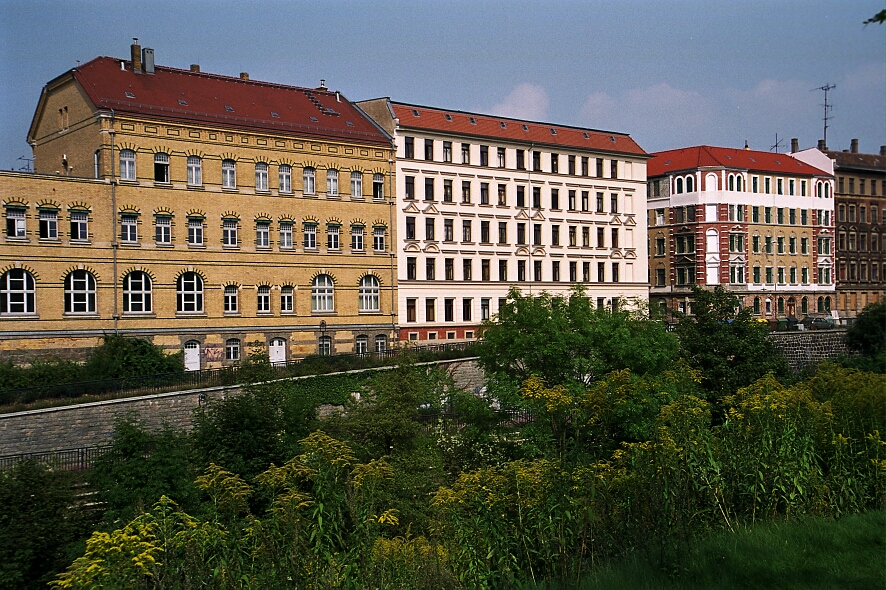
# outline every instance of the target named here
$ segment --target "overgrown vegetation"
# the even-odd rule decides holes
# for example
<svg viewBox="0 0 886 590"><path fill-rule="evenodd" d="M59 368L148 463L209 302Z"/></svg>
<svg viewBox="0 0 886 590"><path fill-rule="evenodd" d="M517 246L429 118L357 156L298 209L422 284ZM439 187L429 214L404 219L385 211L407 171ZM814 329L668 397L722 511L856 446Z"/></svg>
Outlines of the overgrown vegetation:
<svg viewBox="0 0 886 590"><path fill-rule="evenodd" d="M435 588L591 587L625 563L678 586L721 562L737 569L769 540L745 541L748 535L783 542L778 523L798 523L798 530L843 526L841 519L869 511L881 520L886 492L886 445L881 434L884 422L884 376L826 363L806 379L779 380L770 372L732 389L713 389L685 347L642 313L595 311L574 300L546 297L531 301L513 292L498 324L488 323L482 356L492 383L483 396L458 391L445 373L410 364L369 376L348 375L249 387L244 395L214 402L197 412L191 433L147 432L135 418L119 422L113 451L95 471L92 481L106 507L105 518L55 584L63 588L188 588L192 587ZM782 577L805 564L773 560L770 569L747 570L739 579L756 586L766 571ZM797 532L795 560L826 551L826 543ZM882 573L868 568L861 577L831 577L859 585L882 583ZM521 316L529 316L542 350L533 352L529 334L520 335ZM318 420L316 405L333 400L341 410ZM707 572L711 587L731 587L718 572ZM250 361L258 377L267 361L259 352ZM616 354L619 347L656 348ZM835 535L840 544L856 540ZM717 320L710 328L723 336Z"/></svg>

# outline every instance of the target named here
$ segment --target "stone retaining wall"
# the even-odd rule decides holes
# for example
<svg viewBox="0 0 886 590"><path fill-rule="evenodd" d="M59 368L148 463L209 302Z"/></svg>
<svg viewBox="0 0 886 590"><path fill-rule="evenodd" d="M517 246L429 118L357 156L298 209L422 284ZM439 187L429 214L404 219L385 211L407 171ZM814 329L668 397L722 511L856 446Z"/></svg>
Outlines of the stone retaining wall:
<svg viewBox="0 0 886 590"><path fill-rule="evenodd" d="M793 370L798 370L825 360L830 359L849 352L845 342L846 330L841 329L827 330L786 332L776 332L770 333L769 337L782 352Z"/></svg>
<svg viewBox="0 0 886 590"><path fill-rule="evenodd" d="M241 385L208 388L96 402L0 415L0 456L40 453L110 444L112 438L115 420L136 412L149 428L156 429L167 423L175 429L190 430L193 410L208 401L239 394ZM486 384L474 358L436 362L447 370L458 386L471 391ZM312 376L297 377L304 380ZM365 369L371 371L389 369Z"/></svg>

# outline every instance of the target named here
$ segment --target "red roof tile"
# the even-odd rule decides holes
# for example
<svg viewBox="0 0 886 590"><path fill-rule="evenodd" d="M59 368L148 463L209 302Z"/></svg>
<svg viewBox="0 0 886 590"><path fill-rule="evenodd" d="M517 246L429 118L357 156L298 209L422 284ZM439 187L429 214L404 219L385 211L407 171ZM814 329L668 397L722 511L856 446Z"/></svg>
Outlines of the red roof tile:
<svg viewBox="0 0 886 590"><path fill-rule="evenodd" d="M625 134L506 118L460 111L456 111L392 102L392 107L401 127L446 133L478 136L495 139L587 150L643 156L648 155L629 135Z"/></svg>
<svg viewBox="0 0 886 590"><path fill-rule="evenodd" d="M348 101L333 91L303 88L158 66L154 74L134 73L130 62L108 57L99 57L72 70L74 77L98 109L186 123L200 123L229 128L286 135L304 136L385 145L391 145L388 136ZM121 68L121 62L126 64L126 70Z"/></svg>
<svg viewBox="0 0 886 590"><path fill-rule="evenodd" d="M828 173L785 154L730 148L715 147L703 145L654 153L647 164L647 179L671 173L686 171L709 167L724 168L805 176L828 175Z"/></svg>

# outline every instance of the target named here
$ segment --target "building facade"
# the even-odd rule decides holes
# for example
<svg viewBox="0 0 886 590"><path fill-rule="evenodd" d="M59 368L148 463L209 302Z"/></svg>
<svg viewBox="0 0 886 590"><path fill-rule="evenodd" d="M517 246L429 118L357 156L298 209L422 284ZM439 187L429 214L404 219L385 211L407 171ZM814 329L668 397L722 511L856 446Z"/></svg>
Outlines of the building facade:
<svg viewBox="0 0 886 590"><path fill-rule="evenodd" d="M883 233L886 222L886 147L880 147L880 154L864 154L858 152L858 140L853 138L848 151L825 151L826 155L833 160L836 180L836 275L837 307L841 318L851 321L866 305L880 301L886 296L886 285L884 281L886 270L883 254Z"/></svg>
<svg viewBox="0 0 886 590"><path fill-rule="evenodd" d="M587 295L599 306L647 297L646 262L642 249L646 229L645 206L646 153L627 135L413 105L378 99L358 104L395 138L397 152L396 179L400 340L426 341L476 338L479 323L495 314L513 285L525 293L566 294L574 284L584 285Z"/></svg>
<svg viewBox="0 0 886 590"><path fill-rule="evenodd" d="M312 353L363 352L387 347L395 333L396 315L394 252L392 138L338 92L251 81L245 72L236 78L154 65L152 51L133 44L131 60L100 57L59 76L45 86L28 135L35 157L35 174L0 173L0 194L7 224L0 252L0 358L92 348L105 332L144 336L169 350L184 350L189 370L238 361L255 340L278 362Z"/></svg>
<svg viewBox="0 0 886 590"><path fill-rule="evenodd" d="M834 307L833 245L834 233L833 172L813 166L793 155L706 146L699 146L656 153L648 164L648 253L650 280L650 305L691 313L691 285L705 286L724 285L760 318L800 317L817 312L830 314ZM815 150L826 169L827 157Z"/></svg>

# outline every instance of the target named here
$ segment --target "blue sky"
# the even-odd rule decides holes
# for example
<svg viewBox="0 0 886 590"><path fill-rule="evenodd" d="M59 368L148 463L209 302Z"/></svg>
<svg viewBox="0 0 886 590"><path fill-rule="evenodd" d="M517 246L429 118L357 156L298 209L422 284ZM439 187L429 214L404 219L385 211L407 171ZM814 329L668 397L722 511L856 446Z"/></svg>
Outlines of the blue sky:
<svg viewBox="0 0 886 590"><path fill-rule="evenodd" d="M31 156L25 137L43 84L57 75L98 55L127 57L132 36L155 51L157 64L186 68L198 62L203 71L235 76L247 70L253 79L316 87L322 79L354 101L388 95L398 101L526 118L629 133L649 152L700 144L768 149L779 139L799 138L801 147L813 147L822 136L823 92L812 90L826 84L837 84L828 99L834 104L827 141L831 149L847 149L851 138L859 138L861 151L875 154L886 141L886 26L861 24L884 6L881 0L736 1L666 0L653 1L411 2L299 1L82 1L0 0L0 169L20 168L19 156Z"/></svg>

